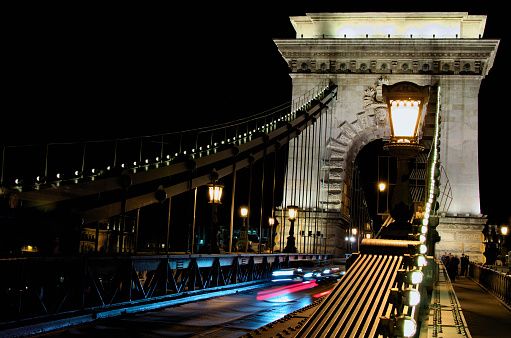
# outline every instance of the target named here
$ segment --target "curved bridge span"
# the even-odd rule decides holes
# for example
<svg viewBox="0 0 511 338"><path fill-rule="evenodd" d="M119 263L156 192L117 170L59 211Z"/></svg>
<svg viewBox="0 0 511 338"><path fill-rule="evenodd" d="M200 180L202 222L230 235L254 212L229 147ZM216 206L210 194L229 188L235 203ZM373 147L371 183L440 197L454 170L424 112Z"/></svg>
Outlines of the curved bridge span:
<svg viewBox="0 0 511 338"><path fill-rule="evenodd" d="M114 157L112 164L102 169L93 168L88 171L76 171L77 177L51 181L49 177L36 177L35 183L21 186L22 181L14 180L11 192L16 199L24 202L23 207L52 210L56 207L80 210L85 224L94 222L158 202L156 191L163 190L167 196L173 196L212 182L212 172L215 179L228 176L262 158L267 154L276 151L313 123L327 110L327 106L337 94L337 85L323 83L290 105L279 111L245 121L237 121L221 128L212 128L208 130L195 130L180 134L179 152L165 157L163 153L164 143L162 136L161 150L154 161L142 159L142 149L139 156L129 166ZM199 146L200 139L209 139L206 146ZM182 140L188 137L190 143L185 147ZM55 178L62 178L63 174L57 173ZM48 174L48 162L44 171ZM84 144L84 160L86 144Z"/></svg>

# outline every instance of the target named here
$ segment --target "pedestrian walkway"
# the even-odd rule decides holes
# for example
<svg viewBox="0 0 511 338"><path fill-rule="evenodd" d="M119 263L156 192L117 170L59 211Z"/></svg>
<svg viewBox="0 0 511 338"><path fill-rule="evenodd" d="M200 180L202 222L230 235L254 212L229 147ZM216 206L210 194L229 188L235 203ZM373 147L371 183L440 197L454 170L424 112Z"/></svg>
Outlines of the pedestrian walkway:
<svg viewBox="0 0 511 338"><path fill-rule="evenodd" d="M460 305L470 333L473 338L485 337L511 337L511 310L507 307L494 296L481 287L474 281L468 277L455 278L457 280L452 284Z"/></svg>
<svg viewBox="0 0 511 338"><path fill-rule="evenodd" d="M423 322L421 329L420 337L437 338L454 338L471 337L469 332L467 323L461 310L461 306L454 292L446 270L440 260L436 260L436 265L438 269L438 279L434 287L432 295L428 320Z"/></svg>

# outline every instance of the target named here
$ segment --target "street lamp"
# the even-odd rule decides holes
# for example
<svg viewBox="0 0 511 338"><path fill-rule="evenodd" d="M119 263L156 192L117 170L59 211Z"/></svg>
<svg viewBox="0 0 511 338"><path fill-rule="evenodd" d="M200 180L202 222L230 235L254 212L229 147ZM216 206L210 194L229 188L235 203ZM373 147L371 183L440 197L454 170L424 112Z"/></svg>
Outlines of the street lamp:
<svg viewBox="0 0 511 338"><path fill-rule="evenodd" d="M246 225L246 220L248 216L248 208L246 207L241 207L240 210L240 214L242 218L243 221L242 225L242 229L240 232L240 237L236 245L238 249L238 251L243 250L246 252L248 251L248 228Z"/></svg>
<svg viewBox="0 0 511 338"><path fill-rule="evenodd" d="M500 229L501 236L500 236L502 240L500 241L499 242L500 250L500 254L504 255L504 264L505 262L506 248L507 244L506 241L506 237L508 234L508 227L506 226L501 226Z"/></svg>
<svg viewBox="0 0 511 338"><path fill-rule="evenodd" d="M296 218L298 210L298 207L294 206L288 206L288 217L291 224L286 246L283 251L283 252L288 253L296 253L297 251L295 244L294 229L294 222Z"/></svg>
<svg viewBox="0 0 511 338"><path fill-rule="evenodd" d="M403 157L409 158L416 155L425 148L418 144L418 137L423 105L427 103L429 92L428 87L421 87L409 82L401 82L394 85L383 87L383 95L387 103L391 130L391 141L383 147L398 158Z"/></svg>
<svg viewBox="0 0 511 338"><path fill-rule="evenodd" d="M223 189L224 186L220 184L214 183L210 183L212 184L208 184L209 199L209 203L214 204L221 204L221 200Z"/></svg>
<svg viewBox="0 0 511 338"><path fill-rule="evenodd" d="M423 100L411 100L413 99L397 100L389 99L388 104L391 132L391 141L383 147L394 156L398 158L404 158L408 159L417 155L420 151L424 150L424 147L418 144L418 129L422 111Z"/></svg>
<svg viewBox="0 0 511 338"><path fill-rule="evenodd" d="M296 218L298 210L298 207L294 206L288 206L288 216L290 221L294 221Z"/></svg>
<svg viewBox="0 0 511 338"><path fill-rule="evenodd" d="M390 142L384 145L384 149L388 151L397 158L398 162L397 183L393 193L391 204L391 215L395 221L393 226L388 229L390 233L388 238L392 237L395 239L406 238L411 229L409 222L414 212L409 183L409 159L416 156L420 152L424 150L423 146L419 145L419 129L421 118L423 105L427 102L429 93L428 87L421 87L409 82L401 82L394 85L383 87L383 95L387 104L389 115L391 134Z"/></svg>
<svg viewBox="0 0 511 338"><path fill-rule="evenodd" d="M386 187L385 183L380 183L379 186L379 191L382 192L386 189Z"/></svg>
<svg viewBox="0 0 511 338"><path fill-rule="evenodd" d="M270 252L273 253L273 249L274 245L273 240L274 235L273 232L273 227L275 224L275 218L273 217L269 217L268 219L268 223L270 227L270 236L271 240L270 245L271 245Z"/></svg>
<svg viewBox="0 0 511 338"><path fill-rule="evenodd" d="M216 224L218 223L217 210L218 205L221 204L221 199L224 185L218 184L214 178L212 183L207 185L208 189L209 202L211 205L211 222L209 236L209 241L205 241L207 243L209 242L209 253L220 253L217 243L217 228Z"/></svg>

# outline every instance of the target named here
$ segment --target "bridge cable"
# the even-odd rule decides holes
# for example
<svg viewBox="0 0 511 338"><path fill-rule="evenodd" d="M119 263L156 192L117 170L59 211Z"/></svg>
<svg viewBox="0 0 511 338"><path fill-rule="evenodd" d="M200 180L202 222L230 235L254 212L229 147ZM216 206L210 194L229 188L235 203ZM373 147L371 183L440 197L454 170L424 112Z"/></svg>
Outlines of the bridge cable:
<svg viewBox="0 0 511 338"><path fill-rule="evenodd" d="M298 252L300 252L301 243L299 235L305 235L305 230L302 230L303 224L303 217L305 208L304 207L303 198L305 187L305 173L304 156L304 152L305 148L304 144L307 134L305 127L303 132L302 130L300 140L301 138L300 154L299 167L300 165L299 179L298 181L301 187L298 193L298 210L297 215L299 215L301 209L302 213L302 217L298 217L298 227L299 229L297 239L298 237ZM302 252L305 252L304 248L302 248Z"/></svg>
<svg viewBox="0 0 511 338"><path fill-rule="evenodd" d="M305 224L308 232L312 230L310 220L310 199L312 175L312 169L310 164L311 158L311 154L313 151L311 148L311 140L313 137L312 129L313 125L307 127L308 143L307 147L308 151L306 151L307 157L306 174L307 172L306 179L306 193L304 197L306 210L305 220ZM307 248L307 252L311 253L311 239L309 235ZM307 198L307 191L309 194L309 198Z"/></svg>
<svg viewBox="0 0 511 338"><path fill-rule="evenodd" d="M327 133L325 129L325 147L327 143L326 139L327 140L328 139L329 147L328 152L328 168L327 187L327 198L326 196L327 201L326 206L328 212L329 210L329 199L330 181L331 159L332 149L332 145L331 141L332 141L333 120L333 116L330 116L330 134L329 138L327 137ZM328 238L328 220L327 220L325 225L326 229L326 238ZM326 254L326 240L325 243L325 247L324 251ZM328 109L327 112L326 116L328 116Z"/></svg>
<svg viewBox="0 0 511 338"><path fill-rule="evenodd" d="M307 155L307 162L306 169L307 167L306 184L306 193L304 197L305 201L306 214L305 215L305 223L308 233L312 232L312 228L310 220L310 204L312 173L312 169L310 161L311 161L311 153L313 153L313 147L311 150L311 141L313 138L313 130L314 122L312 125L307 127L308 141L307 150L308 148ZM307 241L308 243L306 252L310 253L312 250L311 243L313 239L309 236ZM310 195L307 199L307 192Z"/></svg>
<svg viewBox="0 0 511 338"><path fill-rule="evenodd" d="M318 249L317 245L321 243L320 242L318 236L318 226L317 207L319 204L318 195L319 197L319 179L320 165L321 143L322 116L321 115L316 123L314 135L318 135L318 141L317 139L318 144L316 157L318 158L314 161L316 165L316 169L315 171L316 175L315 180L316 180L315 191L315 201L314 205L316 205L316 210L313 210L314 220L314 225L316 237L315 236L314 244L313 253L317 253ZM314 139L314 145L313 152L316 144L316 139ZM321 231L322 234L322 228Z"/></svg>
<svg viewBox="0 0 511 338"><path fill-rule="evenodd" d="M266 141L265 142L265 146L263 151L262 168L261 190L261 197L260 204L261 202L260 211L259 233L258 251L259 255L261 253L262 235L263 214L264 204L264 191L265 169L265 165L267 152Z"/></svg>
<svg viewBox="0 0 511 338"><path fill-rule="evenodd" d="M308 135L307 128L304 127L304 129L302 132L302 146L300 150L300 169L301 167L300 176L301 193L300 196L300 206L299 210L302 209L302 216L299 222L301 228L303 229L301 233L303 236L303 243L302 252L306 253L305 246L305 242L306 238L305 231L305 222L306 207L304 202L304 198L306 186L306 178L305 180L306 174L305 175L306 167L306 161L307 157L306 154L306 150Z"/></svg>
<svg viewBox="0 0 511 338"><path fill-rule="evenodd" d="M286 151L286 156L283 158L287 159L287 162L288 163L284 162L284 186L282 199L281 218L280 236L279 240L280 244L279 246L281 252L283 248L284 229L285 221L284 216L285 212L284 210L287 203L288 188L289 166L288 168L289 158L289 151L290 147L289 134L288 137L285 153Z"/></svg>

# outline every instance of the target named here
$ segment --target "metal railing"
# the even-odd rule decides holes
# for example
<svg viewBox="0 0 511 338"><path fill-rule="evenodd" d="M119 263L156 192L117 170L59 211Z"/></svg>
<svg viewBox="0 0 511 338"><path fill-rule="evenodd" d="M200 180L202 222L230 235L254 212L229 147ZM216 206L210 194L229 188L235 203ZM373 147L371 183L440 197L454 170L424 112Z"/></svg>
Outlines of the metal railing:
<svg viewBox="0 0 511 338"><path fill-rule="evenodd" d="M113 257L53 257L4 259L0 260L0 269L5 273L0 281L0 331L6 328L27 325L29 320L46 321L79 314L96 313L131 304L143 305L148 302L160 301L177 296L182 297L188 296L195 291L221 288L254 281L270 279L273 270L289 266L290 261L298 259L318 260L322 261L331 259L331 255L313 254L269 254L265 255L245 254L229 255L176 255Z"/></svg>
<svg viewBox="0 0 511 338"><path fill-rule="evenodd" d="M477 282L483 286L489 291L505 303L511 306L511 275L506 274L492 269L487 267L476 264L471 262L469 269L469 276Z"/></svg>

